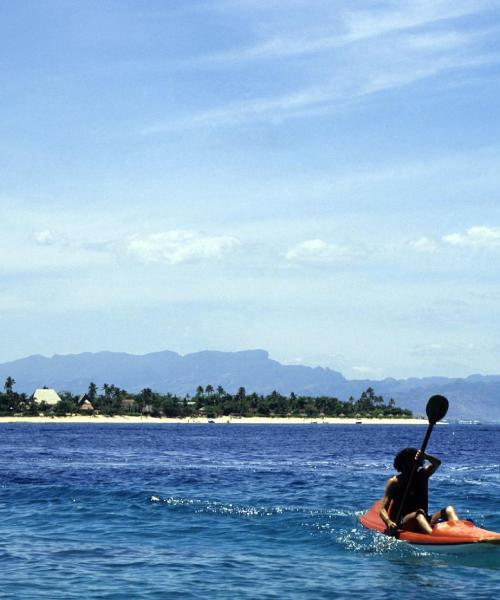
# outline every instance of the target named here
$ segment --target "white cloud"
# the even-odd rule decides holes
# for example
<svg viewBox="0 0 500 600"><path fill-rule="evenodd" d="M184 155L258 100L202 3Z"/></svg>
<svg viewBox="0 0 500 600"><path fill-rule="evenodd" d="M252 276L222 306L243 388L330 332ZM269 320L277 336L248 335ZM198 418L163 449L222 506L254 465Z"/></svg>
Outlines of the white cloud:
<svg viewBox="0 0 500 600"><path fill-rule="evenodd" d="M239 240L233 236L223 235L208 235L189 230L172 230L165 232L161 232L144 235L136 235L128 242L128 251L147 263L166 263L172 265L180 263L219 257L235 248L239 244Z"/></svg>
<svg viewBox="0 0 500 600"><path fill-rule="evenodd" d="M343 246L326 242L320 239L313 239L304 241L294 246L288 250L285 256L290 261L302 263L310 263L325 264L349 262L360 254L347 246Z"/></svg>
<svg viewBox="0 0 500 600"><path fill-rule="evenodd" d="M410 245L412 248L419 252L426 253L433 253L438 249L438 244L433 239L426 237L422 237L410 243Z"/></svg>
<svg viewBox="0 0 500 600"><path fill-rule="evenodd" d="M354 373L361 376L370 377L381 377L383 374L383 369L378 367L360 366L355 366L351 368Z"/></svg>
<svg viewBox="0 0 500 600"><path fill-rule="evenodd" d="M43 245L51 245L55 243L56 239L51 231L47 229L41 231L35 232L35 239L38 244Z"/></svg>
<svg viewBox="0 0 500 600"><path fill-rule="evenodd" d="M409 243L410 247L419 252L426 253L435 253L441 246L446 245L458 248L483 249L500 248L500 227L475 226L468 229L463 233L453 233L445 235L439 240L435 240L425 236L413 241Z"/></svg>
<svg viewBox="0 0 500 600"><path fill-rule="evenodd" d="M460 247L477 249L484 248L496 248L500 247L500 227L475 226L466 230L466 233L454 233L446 235L442 238L443 242L456 247Z"/></svg>

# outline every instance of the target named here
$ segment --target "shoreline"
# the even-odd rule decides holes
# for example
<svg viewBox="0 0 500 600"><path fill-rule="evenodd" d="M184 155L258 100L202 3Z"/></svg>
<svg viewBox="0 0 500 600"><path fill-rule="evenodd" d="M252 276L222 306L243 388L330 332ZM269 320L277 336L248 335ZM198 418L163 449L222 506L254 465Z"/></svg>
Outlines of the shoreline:
<svg viewBox="0 0 500 600"><path fill-rule="evenodd" d="M90 416L80 415L60 417L0 417L0 424L30 423L35 424L154 424L236 424L277 425L281 424L288 425L293 424L301 425L305 424L354 425L429 425L426 418L409 418L405 419L391 418L345 418L331 417L317 418L295 417L220 417L209 420L205 417L175 418L162 418L120 415L111 417L100 415Z"/></svg>

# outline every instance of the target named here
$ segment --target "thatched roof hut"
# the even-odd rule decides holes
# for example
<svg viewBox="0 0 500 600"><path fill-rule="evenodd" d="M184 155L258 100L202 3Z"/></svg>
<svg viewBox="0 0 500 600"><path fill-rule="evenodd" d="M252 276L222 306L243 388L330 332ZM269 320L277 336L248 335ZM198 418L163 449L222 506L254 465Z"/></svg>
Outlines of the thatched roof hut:
<svg viewBox="0 0 500 600"><path fill-rule="evenodd" d="M94 410L94 408L92 404L89 400L86 399L79 405L79 409L77 409L81 412L89 412Z"/></svg>
<svg viewBox="0 0 500 600"><path fill-rule="evenodd" d="M128 397L126 397L121 400L121 408L124 410L132 411L136 407L136 403L134 398Z"/></svg>
<svg viewBox="0 0 500 600"><path fill-rule="evenodd" d="M46 388L39 388L34 391L33 396L34 401L39 404L43 402L51 406L55 405L62 400L54 389Z"/></svg>

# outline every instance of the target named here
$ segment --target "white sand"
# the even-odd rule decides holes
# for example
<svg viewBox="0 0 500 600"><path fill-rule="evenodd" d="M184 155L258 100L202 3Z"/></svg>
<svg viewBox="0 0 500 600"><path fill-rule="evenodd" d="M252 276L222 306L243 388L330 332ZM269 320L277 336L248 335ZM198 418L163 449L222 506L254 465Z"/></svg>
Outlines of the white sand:
<svg viewBox="0 0 500 600"><path fill-rule="evenodd" d="M133 416L116 416L112 417L100 415L91 416L87 415L77 415L61 417L0 417L0 423L70 423L81 424L85 423L110 424L136 424L140 423L149 424L190 423L202 423L213 422L217 424L323 424L334 424L349 425L360 424L397 425L427 425L428 421L423 418L409 418L405 419L393 418L339 418L327 417L323 418L279 417L221 417L208 420L206 417L178 418L160 418Z"/></svg>

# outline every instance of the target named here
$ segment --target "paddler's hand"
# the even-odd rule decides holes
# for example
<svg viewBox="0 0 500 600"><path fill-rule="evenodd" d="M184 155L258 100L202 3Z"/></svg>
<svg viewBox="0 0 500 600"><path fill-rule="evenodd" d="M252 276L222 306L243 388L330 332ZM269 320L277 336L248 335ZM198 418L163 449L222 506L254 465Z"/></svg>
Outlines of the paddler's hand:
<svg viewBox="0 0 500 600"><path fill-rule="evenodd" d="M385 525L387 525L385 532L385 534L390 536L395 537L398 529L396 522L391 521Z"/></svg>

